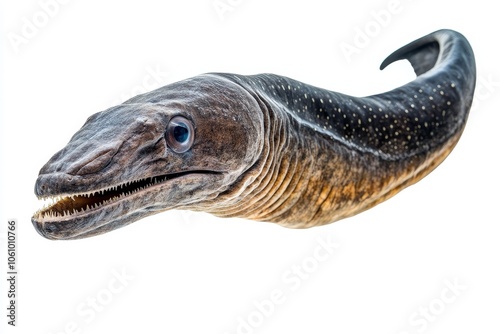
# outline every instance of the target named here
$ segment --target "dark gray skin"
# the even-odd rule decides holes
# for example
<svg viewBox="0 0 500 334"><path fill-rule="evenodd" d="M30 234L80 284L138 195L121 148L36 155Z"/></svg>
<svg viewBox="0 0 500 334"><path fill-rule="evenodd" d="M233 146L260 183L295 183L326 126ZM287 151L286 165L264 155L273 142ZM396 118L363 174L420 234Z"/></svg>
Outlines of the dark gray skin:
<svg viewBox="0 0 500 334"><path fill-rule="evenodd" d="M56 202L33 215L32 221L39 234L50 239L77 239L101 234L126 225L150 215L170 209L205 211L221 217L237 217L277 223L286 227L303 228L326 224L361 212L391 197L404 188L418 181L443 161L456 144L464 128L472 102L476 78L474 55L464 36L449 30L441 30L415 41L395 52L384 61L381 68L399 59L409 59L418 77L414 81L386 93L360 98L333 92L301 83L285 77L269 74L250 76L227 74L206 74L169 85L131 99L122 104L91 116L65 147L53 156L41 170L35 186L35 194L41 198L57 197ZM178 119L186 121L179 128Z"/></svg>

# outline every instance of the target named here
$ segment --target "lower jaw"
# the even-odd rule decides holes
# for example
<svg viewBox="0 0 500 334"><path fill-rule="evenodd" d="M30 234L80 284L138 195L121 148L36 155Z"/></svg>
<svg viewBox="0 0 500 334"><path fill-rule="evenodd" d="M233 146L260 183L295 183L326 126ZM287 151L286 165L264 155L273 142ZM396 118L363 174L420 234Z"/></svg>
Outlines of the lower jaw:
<svg viewBox="0 0 500 334"><path fill-rule="evenodd" d="M71 214L63 217L41 217L36 215L32 217L32 223L39 234L48 239L55 240L79 239L102 234L127 225L140 219L171 208L172 207L158 204L165 202L157 196L163 192L157 189L153 191L140 191L133 194L112 202L107 205L102 205L95 209L72 215ZM154 203L158 203L155 207Z"/></svg>
<svg viewBox="0 0 500 334"><path fill-rule="evenodd" d="M39 234L48 239L54 240L69 239L74 239L98 229L101 229L117 220L121 220L129 214L131 210L129 201L117 201L108 206L104 205L96 209L89 211L72 215L68 215L59 217L42 217L38 215L33 216L31 220L35 228Z"/></svg>

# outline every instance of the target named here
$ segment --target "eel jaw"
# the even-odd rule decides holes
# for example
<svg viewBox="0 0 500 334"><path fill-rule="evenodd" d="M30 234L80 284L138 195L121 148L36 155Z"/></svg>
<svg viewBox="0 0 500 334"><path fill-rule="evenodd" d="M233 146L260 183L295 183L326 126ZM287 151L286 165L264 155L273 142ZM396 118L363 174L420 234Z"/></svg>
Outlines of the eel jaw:
<svg viewBox="0 0 500 334"><path fill-rule="evenodd" d="M77 239L104 233L123 226L149 215L179 206L176 200L169 203L168 199L176 196L169 196L169 193L178 192L175 185L192 189L196 183L203 184L201 178L208 176L221 176L220 172L202 171L191 171L144 178L93 191L78 193L46 195L37 196L39 199L52 201L52 203L37 211L31 219L34 226L38 233L46 238L55 240L64 239Z"/></svg>

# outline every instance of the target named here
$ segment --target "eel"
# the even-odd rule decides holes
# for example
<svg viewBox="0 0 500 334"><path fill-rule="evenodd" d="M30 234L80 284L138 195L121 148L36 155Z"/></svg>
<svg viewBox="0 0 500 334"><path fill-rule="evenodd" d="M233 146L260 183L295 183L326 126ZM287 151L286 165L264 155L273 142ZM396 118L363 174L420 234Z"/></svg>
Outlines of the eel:
<svg viewBox="0 0 500 334"><path fill-rule="evenodd" d="M381 65L381 69L396 61L406 59L413 67L416 77L413 81L385 93L364 97L355 97L312 86L283 76L264 74L246 76L224 73L209 73L174 83L132 98L123 103L92 115L64 148L55 154L40 170L35 186L35 195L50 202L32 216L32 222L39 233L49 239L77 239L101 234L129 224L147 216L171 209L202 211L221 217L237 217L273 223L292 228L305 228L327 224L362 212L393 196L404 188L418 181L438 166L453 149L462 134L472 103L476 79L475 61L471 46L463 35L451 30L439 30L410 43L391 54Z"/></svg>

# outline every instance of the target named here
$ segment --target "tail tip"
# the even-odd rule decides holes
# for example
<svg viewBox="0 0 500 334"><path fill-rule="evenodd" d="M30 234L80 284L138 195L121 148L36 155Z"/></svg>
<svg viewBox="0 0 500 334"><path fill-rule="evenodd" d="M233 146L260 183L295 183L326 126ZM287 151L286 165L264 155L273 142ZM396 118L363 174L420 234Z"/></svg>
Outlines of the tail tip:
<svg viewBox="0 0 500 334"><path fill-rule="evenodd" d="M380 70L384 69L389 65L396 61L405 59L409 61L413 68L417 76L427 72L435 66L439 58L442 47L440 43L442 36L449 36L458 34L452 30L444 29L432 33L418 39L402 47L391 54L381 63Z"/></svg>

